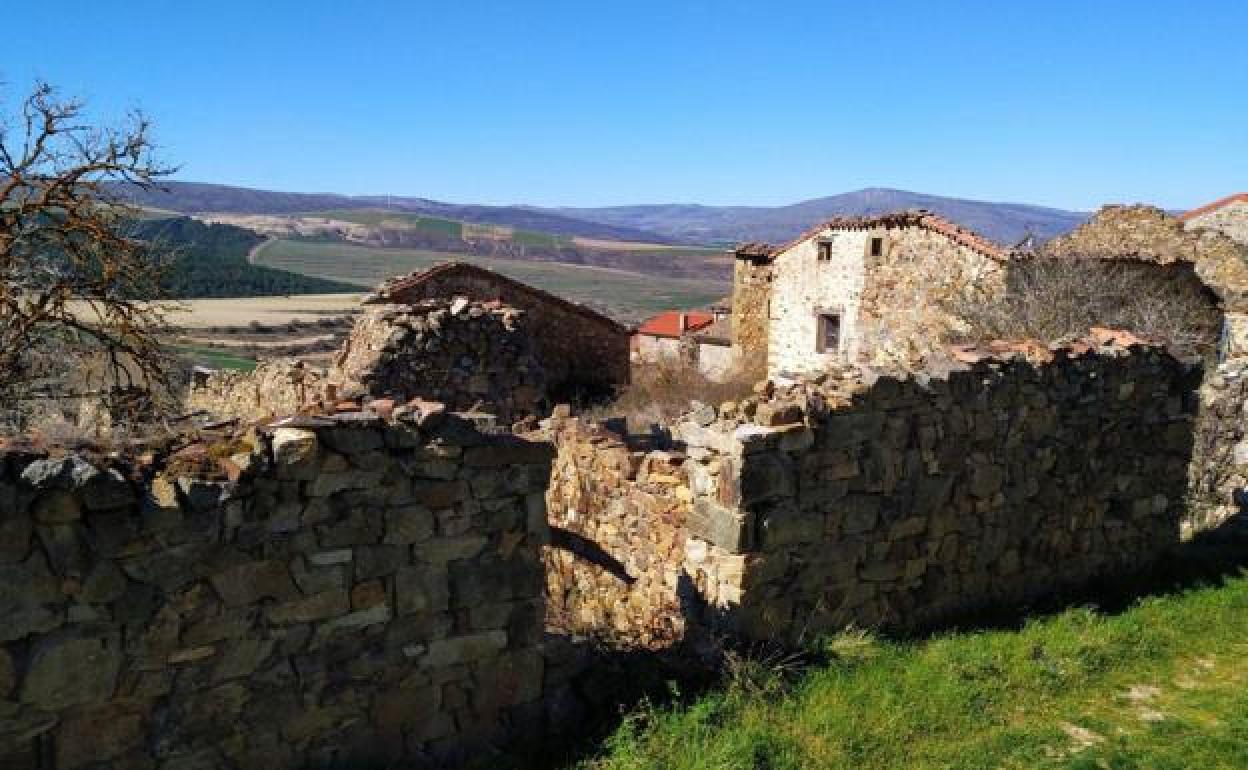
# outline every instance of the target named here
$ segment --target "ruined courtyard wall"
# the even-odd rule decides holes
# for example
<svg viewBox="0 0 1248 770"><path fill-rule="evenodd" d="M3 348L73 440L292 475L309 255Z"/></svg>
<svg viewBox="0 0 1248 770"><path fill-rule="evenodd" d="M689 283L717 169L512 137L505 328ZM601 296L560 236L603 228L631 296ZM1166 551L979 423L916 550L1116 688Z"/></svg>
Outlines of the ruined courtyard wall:
<svg viewBox="0 0 1248 770"><path fill-rule="evenodd" d="M445 404L452 410L468 410L477 406L507 422L545 412L547 375L537 355L527 312L509 306L464 300L434 299L412 305L396 304L373 306L359 318L328 373L328 380L338 386L341 395L354 396L357 390L374 398L389 397L402 402L417 397Z"/></svg>
<svg viewBox="0 0 1248 770"><path fill-rule="evenodd" d="M604 317L595 317L548 295L532 291L521 285L493 279L486 272L447 271L430 276L419 285L405 288L389 300L408 303L441 297L463 296L482 301L496 300L524 310L528 315L528 325L540 363L546 371L550 390L561 399L582 387L606 388L627 383L629 379L629 330Z"/></svg>
<svg viewBox="0 0 1248 770"><path fill-rule="evenodd" d="M884 238L882 255L865 257L858 323L857 361L873 366L913 370L921 368L934 354L943 354L945 345L967 328L956 310L968 303L988 301L1004 292L1006 268L1003 263L938 233L919 227L871 230L867 235Z"/></svg>
<svg viewBox="0 0 1248 770"><path fill-rule="evenodd" d="M325 378L323 371L297 361L281 360L260 362L253 371L219 370L202 377L196 376L188 387L186 403L188 411L203 411L222 419L236 418L247 421L297 413L305 404L323 399Z"/></svg>
<svg viewBox="0 0 1248 770"><path fill-rule="evenodd" d="M466 422L443 413L417 427L358 414L313 419L188 458L174 454L165 470L95 466L76 456L50 458L8 450L0 459L0 592L5 612L0 643L0 763L10 767L216 769L357 766L421 765L474 757L540 718L544 663L539 650L542 616L540 545L547 539L543 497L550 469L551 447L506 436L482 436ZM177 470L190 464L209 472L228 451L235 482Z"/></svg>
<svg viewBox="0 0 1248 770"><path fill-rule="evenodd" d="M1193 443L1194 388L1199 375L1158 350L1137 347L1069 357L1060 352L1054 362L1035 366L1022 361L978 365L942 380L882 380L840 391L829 386L801 386L759 404L743 403L744 412L704 426L682 422L675 434L689 449L707 452L704 462L717 467L714 484L695 484L688 536L742 557L740 584L711 584L702 591L707 623L723 624L748 638L798 638L851 625L915 627L992 605L1010 605L1109 574L1128 573L1148 565L1179 540L1179 525Z"/></svg>
<svg viewBox="0 0 1248 770"><path fill-rule="evenodd" d="M1188 219L1184 223L1186 228L1191 230L1202 229L1211 229L1222 233L1233 240L1244 245L1248 245L1248 201L1237 200L1215 209Z"/></svg>
<svg viewBox="0 0 1248 770"><path fill-rule="evenodd" d="M552 536L545 554L549 625L554 629L647 647L661 646L682 637L685 629L678 594L685 543L685 524L692 498L683 466L685 455L628 445L626 439L597 425L573 418L552 421L551 434L557 449L546 503Z"/></svg>

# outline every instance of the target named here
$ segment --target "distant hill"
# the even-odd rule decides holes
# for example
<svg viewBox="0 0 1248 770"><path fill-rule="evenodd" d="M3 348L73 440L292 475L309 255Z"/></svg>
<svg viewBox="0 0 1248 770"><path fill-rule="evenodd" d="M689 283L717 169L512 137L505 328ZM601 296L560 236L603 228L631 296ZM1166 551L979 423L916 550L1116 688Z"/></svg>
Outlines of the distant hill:
<svg viewBox="0 0 1248 770"><path fill-rule="evenodd" d="M135 222L132 237L155 242L160 248L172 251L175 259L163 285L171 297L181 299L212 297L237 297L348 292L359 292L361 287L342 282L307 276L283 270L253 265L248 262L249 250L266 240L249 230L224 224L208 224L186 217L150 219Z"/></svg>
<svg viewBox="0 0 1248 770"><path fill-rule="evenodd" d="M739 206L708 206L693 204L649 204L590 208L578 207L495 206L448 203L413 197L379 196L350 196L327 193L289 193L193 182L165 182L167 190L127 194L141 206L188 214L226 213L280 215L330 211L383 210L477 224L501 225L549 235L668 244L722 245L745 240L785 241L824 219L840 215L867 215L909 208L927 208L999 242L1010 245L1030 233L1043 240L1065 233L1089 218L1087 213L1024 204L977 201L882 188L872 188L775 207Z"/></svg>
<svg viewBox="0 0 1248 770"><path fill-rule="evenodd" d="M713 206L678 204L660 204L588 208L557 208L564 215L614 226L637 228L685 242L720 243L755 240L783 243L824 219L842 215L868 215L909 208L926 208L1003 244L1015 243L1030 233L1044 240L1068 232L1088 218L1089 214L1025 204L982 202L881 188L870 188L862 190L775 207Z"/></svg>
<svg viewBox="0 0 1248 770"><path fill-rule="evenodd" d="M162 183L164 190L142 191L127 187L118 189L120 193L135 204L150 208L187 214L222 213L251 214L293 214L331 210L375 209L383 208L399 212L419 214L468 222L509 226L520 229L558 235L617 240L668 243L672 239L626 226L619 226L570 217L553 210L520 206L495 206L445 203L416 197L384 196L349 196L330 193L290 193L194 182L167 181Z"/></svg>

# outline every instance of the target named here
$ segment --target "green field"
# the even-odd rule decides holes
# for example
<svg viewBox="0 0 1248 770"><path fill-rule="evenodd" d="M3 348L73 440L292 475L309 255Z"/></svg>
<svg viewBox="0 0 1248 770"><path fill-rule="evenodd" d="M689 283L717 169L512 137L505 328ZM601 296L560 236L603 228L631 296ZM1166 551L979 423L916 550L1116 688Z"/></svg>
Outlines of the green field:
<svg viewBox="0 0 1248 770"><path fill-rule="evenodd" d="M440 253L427 250L371 247L354 244L278 240L265 245L255 255L256 264L367 286L375 286L385 278L427 268L446 261L461 261L477 264L568 299L589 305L624 321L636 321L663 310L703 306L728 294L731 288L727 283L687 279L663 278L616 270L577 266L560 263L524 261Z"/></svg>
<svg viewBox="0 0 1248 770"><path fill-rule="evenodd" d="M433 217L407 212L376 209L336 209L312 212L300 215L308 217L319 217L373 226L389 222L401 224L426 233L457 239L463 236L463 223L455 220Z"/></svg>
<svg viewBox="0 0 1248 770"><path fill-rule="evenodd" d="M172 347L174 352L191 364L214 369L229 369L243 371L251 371L256 367L257 363L255 359L214 348L204 346L188 345L176 345Z"/></svg>
<svg viewBox="0 0 1248 770"><path fill-rule="evenodd" d="M889 642L862 633L848 633L821 643L823 663L802 674L790 660L768 656L736 663L720 690L673 709L644 709L626 721L582 770L925 770L948 769L1179 770L1248 768L1248 573L1221 583L1147 598L1116 614L1080 608L1032 621L1020 629L949 633L923 641Z"/></svg>

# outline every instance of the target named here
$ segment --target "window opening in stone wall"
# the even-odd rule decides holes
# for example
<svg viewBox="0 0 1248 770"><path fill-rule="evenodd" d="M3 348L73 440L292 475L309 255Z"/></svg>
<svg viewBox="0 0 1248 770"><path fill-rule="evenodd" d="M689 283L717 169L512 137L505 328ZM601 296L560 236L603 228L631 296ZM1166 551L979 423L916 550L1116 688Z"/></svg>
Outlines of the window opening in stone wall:
<svg viewBox="0 0 1248 770"><path fill-rule="evenodd" d="M870 240L869 252L870 256L875 257L882 256L884 241L883 237L872 237Z"/></svg>
<svg viewBox="0 0 1248 770"><path fill-rule="evenodd" d="M841 328L841 315L837 313L820 313L818 317L817 353L838 352L840 348Z"/></svg>
<svg viewBox="0 0 1248 770"><path fill-rule="evenodd" d="M833 239L822 239L817 243L818 253L818 261L825 262L832 260Z"/></svg>

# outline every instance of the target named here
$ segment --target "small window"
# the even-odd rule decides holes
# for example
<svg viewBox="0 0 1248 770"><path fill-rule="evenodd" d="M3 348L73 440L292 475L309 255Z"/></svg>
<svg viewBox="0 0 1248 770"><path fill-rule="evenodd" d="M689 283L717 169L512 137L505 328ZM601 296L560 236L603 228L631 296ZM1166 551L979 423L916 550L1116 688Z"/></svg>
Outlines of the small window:
<svg viewBox="0 0 1248 770"><path fill-rule="evenodd" d="M882 256L884 245L884 237L870 237L869 251L869 255L873 257Z"/></svg>
<svg viewBox="0 0 1248 770"><path fill-rule="evenodd" d="M817 243L818 251L818 260L822 262L828 262L832 260L833 254L833 248L834 240L830 239L822 239Z"/></svg>
<svg viewBox="0 0 1248 770"><path fill-rule="evenodd" d="M840 348L841 328L841 315L837 313L820 313L817 318L817 353L830 353L839 352Z"/></svg>

